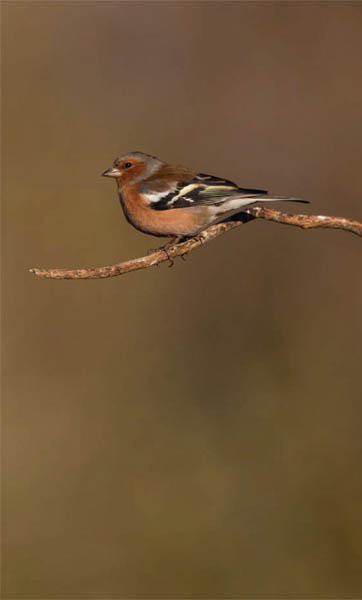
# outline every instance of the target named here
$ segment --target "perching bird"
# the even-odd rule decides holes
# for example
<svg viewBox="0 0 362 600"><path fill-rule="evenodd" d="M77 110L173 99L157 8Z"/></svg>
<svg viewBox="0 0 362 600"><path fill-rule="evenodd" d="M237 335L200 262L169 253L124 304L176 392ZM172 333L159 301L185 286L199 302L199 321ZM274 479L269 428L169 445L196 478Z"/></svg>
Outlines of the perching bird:
<svg viewBox="0 0 362 600"><path fill-rule="evenodd" d="M166 163L152 156L139 152L130 152L115 159L113 166L102 173L103 176L112 177L116 179L120 201L127 221L140 231L156 236L175 238L165 248L185 237L192 237L198 234L219 218L224 213L234 211L255 203L283 200L285 201L308 202L294 198L279 196L268 196L268 191L242 188L229 180L196 172L187 168Z"/></svg>

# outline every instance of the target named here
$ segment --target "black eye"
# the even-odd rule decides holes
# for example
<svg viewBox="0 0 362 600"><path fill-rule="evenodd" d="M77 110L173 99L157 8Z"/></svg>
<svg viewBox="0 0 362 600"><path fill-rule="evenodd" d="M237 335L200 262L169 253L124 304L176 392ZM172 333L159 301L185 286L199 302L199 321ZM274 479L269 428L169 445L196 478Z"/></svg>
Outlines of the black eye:
<svg viewBox="0 0 362 600"><path fill-rule="evenodd" d="M124 164L124 168L129 168L133 165L131 164L133 163L127 162Z"/></svg>

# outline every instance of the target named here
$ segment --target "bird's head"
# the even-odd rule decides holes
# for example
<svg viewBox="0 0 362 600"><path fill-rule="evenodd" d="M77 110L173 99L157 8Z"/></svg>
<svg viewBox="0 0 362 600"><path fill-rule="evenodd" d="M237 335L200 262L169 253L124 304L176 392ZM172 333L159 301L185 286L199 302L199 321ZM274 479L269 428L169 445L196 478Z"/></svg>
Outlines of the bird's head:
<svg viewBox="0 0 362 600"><path fill-rule="evenodd" d="M139 152L131 152L115 159L113 166L102 173L103 176L116 178L117 181L121 186L129 183L134 184L152 175L164 163L155 157Z"/></svg>

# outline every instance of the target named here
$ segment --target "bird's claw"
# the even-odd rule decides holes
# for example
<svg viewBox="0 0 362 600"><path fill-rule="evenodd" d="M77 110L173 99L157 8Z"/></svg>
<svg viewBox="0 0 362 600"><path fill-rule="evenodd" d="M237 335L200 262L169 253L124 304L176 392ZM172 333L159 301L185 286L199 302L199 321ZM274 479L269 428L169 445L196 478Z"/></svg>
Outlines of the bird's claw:
<svg viewBox="0 0 362 600"><path fill-rule="evenodd" d="M164 248L161 248L165 253L169 262L168 266L169 268L173 267L174 263L174 261L169 252L167 247L162 247Z"/></svg>
<svg viewBox="0 0 362 600"><path fill-rule="evenodd" d="M184 239L182 237L178 237L173 240L172 240L163 246L159 247L160 248L150 249L146 254L150 254L154 252L159 252L163 251L166 255L169 262L169 268L171 268L174 264L174 258L171 256L170 251L172 249L181 241ZM184 260L185 260L185 255L181 253L180 257Z"/></svg>
<svg viewBox="0 0 362 600"><path fill-rule="evenodd" d="M193 235L193 239L194 239L199 242L201 243L199 244L203 244L205 240L204 241L204 237L202 232L199 232L201 233L195 235L194 237Z"/></svg>

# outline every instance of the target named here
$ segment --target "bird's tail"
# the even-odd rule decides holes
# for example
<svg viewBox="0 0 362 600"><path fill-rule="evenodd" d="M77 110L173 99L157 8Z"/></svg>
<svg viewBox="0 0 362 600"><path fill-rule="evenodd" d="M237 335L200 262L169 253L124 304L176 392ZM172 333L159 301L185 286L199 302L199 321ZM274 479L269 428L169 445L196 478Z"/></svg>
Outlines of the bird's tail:
<svg viewBox="0 0 362 600"><path fill-rule="evenodd" d="M266 195L254 196L253 201L254 202L264 202L285 201L290 202L307 203L311 203L307 200L293 197L280 196L272 195L274 196L269 196L265 194Z"/></svg>

